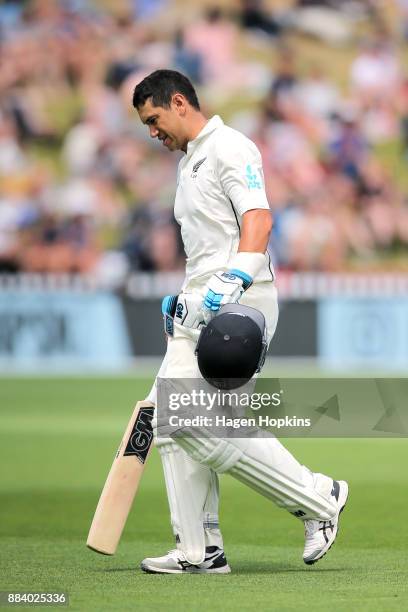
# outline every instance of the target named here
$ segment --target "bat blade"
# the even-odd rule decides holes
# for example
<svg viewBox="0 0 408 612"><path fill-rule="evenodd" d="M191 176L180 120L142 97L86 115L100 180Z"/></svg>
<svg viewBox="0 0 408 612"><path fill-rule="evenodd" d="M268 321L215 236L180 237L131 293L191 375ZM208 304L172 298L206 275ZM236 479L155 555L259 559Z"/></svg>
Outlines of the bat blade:
<svg viewBox="0 0 408 612"><path fill-rule="evenodd" d="M101 494L89 532L87 542L87 546L96 552L107 555L111 555L115 553L143 473L145 462L149 454L153 437L151 422L153 417L154 407L150 402L140 401L136 405L114 460Z"/></svg>

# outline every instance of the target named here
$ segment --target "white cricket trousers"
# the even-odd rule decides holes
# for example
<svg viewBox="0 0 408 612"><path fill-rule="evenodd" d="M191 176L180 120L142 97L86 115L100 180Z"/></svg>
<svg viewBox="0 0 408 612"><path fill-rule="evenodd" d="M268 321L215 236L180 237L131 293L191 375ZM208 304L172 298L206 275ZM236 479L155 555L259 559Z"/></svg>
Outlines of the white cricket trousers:
<svg viewBox="0 0 408 612"><path fill-rule="evenodd" d="M168 438L156 438L156 445L161 456L170 510L172 527L178 545L190 563L198 564L204 560L206 546L223 546L218 517L219 492L217 473L228 473L297 516L305 518L321 516L331 518L335 512L328 500L333 480L323 475L314 474L293 457L275 437L244 440L234 439L234 444L224 440L203 440L178 437L176 441ZM173 337L169 338L166 353L158 374L159 378L201 378L194 349L200 332L175 324ZM252 285L242 296L240 303L256 308L264 314L267 328L268 342L273 338L278 318L277 292L273 282L263 282ZM156 381L146 399L157 405ZM202 292L203 286L190 284L184 292Z"/></svg>

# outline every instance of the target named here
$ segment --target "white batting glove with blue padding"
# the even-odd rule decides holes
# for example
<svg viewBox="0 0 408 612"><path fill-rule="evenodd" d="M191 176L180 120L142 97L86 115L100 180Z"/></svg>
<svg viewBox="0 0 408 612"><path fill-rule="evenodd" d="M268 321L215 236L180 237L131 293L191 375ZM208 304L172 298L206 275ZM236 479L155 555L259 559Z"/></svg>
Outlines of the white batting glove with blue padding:
<svg viewBox="0 0 408 612"><path fill-rule="evenodd" d="M234 303L238 301L246 289L250 287L253 281L252 277L248 274L238 269L231 269L226 271L220 271L216 273L211 277L206 286L203 304L203 309L204 319L206 323L210 320L215 313L224 305L228 303Z"/></svg>
<svg viewBox="0 0 408 612"><path fill-rule="evenodd" d="M162 302L162 311L166 336L174 336L174 323L193 329L197 329L203 324L204 320L202 309L202 296L197 293L182 293L178 295L169 295L164 298Z"/></svg>

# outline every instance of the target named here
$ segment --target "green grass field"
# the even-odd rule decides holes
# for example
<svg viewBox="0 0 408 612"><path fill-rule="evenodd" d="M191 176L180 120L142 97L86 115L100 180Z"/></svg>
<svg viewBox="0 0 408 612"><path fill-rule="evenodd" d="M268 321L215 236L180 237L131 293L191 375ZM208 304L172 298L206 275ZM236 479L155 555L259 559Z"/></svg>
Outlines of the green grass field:
<svg viewBox="0 0 408 612"><path fill-rule="evenodd" d="M150 381L126 378L29 378L0 379L1 453L0 553L1 575L0 590L69 591L71 610L189 610L308 610L387 611L408 609L407 503L408 499L408 440L291 440L286 444L300 460L312 468L350 481L350 502L343 514L340 536L331 552L315 566L309 567L302 563L303 530L300 522L227 476L221 479L221 516L227 556L234 573L224 576L158 576L142 574L138 564L144 556L161 554L173 546L160 463L155 450L152 455L119 549L114 557L99 556L85 547L87 532L105 478L133 405L148 390Z"/></svg>

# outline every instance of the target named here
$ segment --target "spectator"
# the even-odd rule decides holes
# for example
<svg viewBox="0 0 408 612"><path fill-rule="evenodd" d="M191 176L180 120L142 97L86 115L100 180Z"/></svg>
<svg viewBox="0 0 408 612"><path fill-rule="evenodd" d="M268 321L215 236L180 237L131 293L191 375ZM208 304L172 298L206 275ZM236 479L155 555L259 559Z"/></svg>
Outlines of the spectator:
<svg viewBox="0 0 408 612"><path fill-rule="evenodd" d="M240 22L242 27L248 29L262 32L272 37L277 37L281 34L282 28L278 21L263 8L261 0L241 0Z"/></svg>
<svg viewBox="0 0 408 612"><path fill-rule="evenodd" d="M344 106L340 114L336 132L333 139L328 146L328 153L330 161L336 170L344 174L356 182L360 181L360 169L368 154L368 144L362 132L358 119L357 110L351 105Z"/></svg>
<svg viewBox="0 0 408 612"><path fill-rule="evenodd" d="M200 53L187 49L185 43L185 37L183 29L181 28L176 31L175 38L175 46L174 63L175 69L187 75L194 83L198 84L202 83L203 79L202 71L203 69L203 57Z"/></svg>
<svg viewBox="0 0 408 612"><path fill-rule="evenodd" d="M304 76L304 59L295 53L299 39L293 34L289 48L279 21L267 11L261 0L242 1L241 26L253 34L264 32L270 39L279 36L280 47L252 47L253 36L248 38L219 6L206 9L200 19L190 17L190 5L183 8L183 19L175 22L176 8L166 0L154 2L124 2L122 8L102 9L99 3L78 2L72 3L31 1L0 6L0 30L2 50L0 85L0 271L68 272L100 274L103 267L112 279L117 265L122 269L116 280L133 270L149 271L178 269L183 256L179 244L178 228L171 219L176 162L158 143L153 146L131 111L131 90L154 67L176 67L193 77L211 101L218 97L227 117L236 111L239 130L243 125L259 146L264 159L265 181L275 223L272 245L278 265L293 269L337 270L348 265L350 256L369 260L378 254L391 255L408 244L407 192L402 180L399 185L385 170L384 161L377 155L377 144L382 145L383 157L399 163L398 149L408 158L408 88L396 47L401 39L384 29L384 11L380 2L360 3L353 16L372 15L370 44L354 51L349 67L344 69L347 54L332 69L327 61L315 61ZM325 20L317 24L331 45L332 26L339 28L342 44L352 29L345 2L330 1L322 8L332 24L327 30ZM405 0L399 0L399 25L403 27ZM337 69L348 70L349 80L338 78ZM315 42L312 47L323 54L327 47ZM301 2L304 16L311 3ZM249 50L254 59L242 61ZM349 20L345 30L338 19Z"/></svg>
<svg viewBox="0 0 408 612"><path fill-rule="evenodd" d="M314 64L310 68L308 76L301 81L297 87L298 104L302 106L306 112L316 119L326 121L336 113L339 107L341 98L340 93L337 87L328 77L323 70L318 64Z"/></svg>
<svg viewBox="0 0 408 612"><path fill-rule="evenodd" d="M380 98L391 99L395 96L399 86L400 80L400 68L399 63L388 42L384 40L374 40L369 42L353 62L351 68L351 83L356 96L364 103L368 103L373 99Z"/></svg>
<svg viewBox="0 0 408 612"><path fill-rule="evenodd" d="M271 89L271 93L276 99L278 103L285 105L285 101L292 99L295 94L296 89L299 83L299 78L296 70L294 54L290 48L284 47L279 51L277 68L272 80Z"/></svg>
<svg viewBox="0 0 408 612"><path fill-rule="evenodd" d="M408 43L408 0L397 0L397 4L399 16L399 23L400 31L404 41Z"/></svg>

